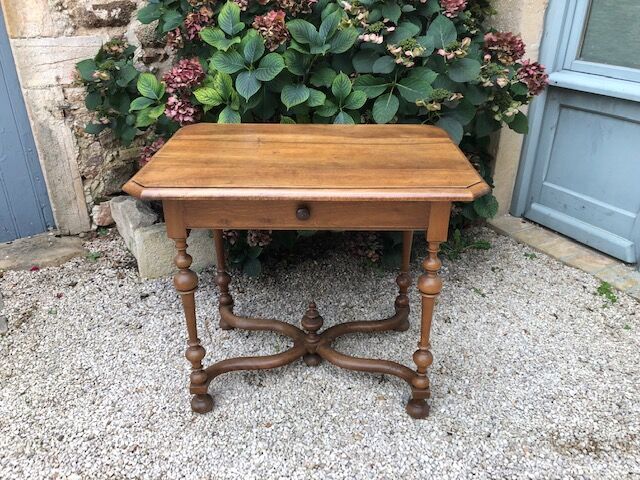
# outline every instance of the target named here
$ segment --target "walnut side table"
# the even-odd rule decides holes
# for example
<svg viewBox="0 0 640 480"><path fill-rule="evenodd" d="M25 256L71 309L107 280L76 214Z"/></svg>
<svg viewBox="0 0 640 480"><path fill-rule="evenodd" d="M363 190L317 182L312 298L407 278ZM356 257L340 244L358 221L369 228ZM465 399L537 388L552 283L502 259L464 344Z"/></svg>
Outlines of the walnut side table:
<svg viewBox="0 0 640 480"><path fill-rule="evenodd" d="M435 127L415 125L308 125L252 124L231 125L199 124L182 128L124 187L125 192L144 200L162 200L168 234L177 247L175 286L182 299L188 334L186 357L191 364L190 385L192 411L205 413L213 409L213 398L208 392L210 382L219 375L238 370L274 369L302 358L308 366L316 366L323 359L342 368L393 375L407 381L413 393L405 409L413 418L425 418L429 411L430 383L426 372L433 360L430 350L430 332L435 300L441 290L439 245L446 240L452 201L468 202L488 192L489 188L445 132ZM279 320L241 317L233 312L234 303L229 291L230 275L226 273L222 229L309 230L383 230L404 232L402 268L397 280L399 292L395 300L395 314L384 320L348 322L320 331L324 321L312 302L303 317L300 328ZM205 350L198 339L194 293L198 283L197 274L189 269L193 259L187 252L187 238L191 228L213 228L217 261L216 283L219 288L220 327L224 329L269 330L285 335L293 339L293 346L284 352L270 356L230 358L204 367ZM341 335L358 332L406 331L409 326L409 266L412 232L420 229L426 232L428 252L418 284L422 300L421 332L414 358L416 369L386 360L353 357L332 349L332 342Z"/></svg>

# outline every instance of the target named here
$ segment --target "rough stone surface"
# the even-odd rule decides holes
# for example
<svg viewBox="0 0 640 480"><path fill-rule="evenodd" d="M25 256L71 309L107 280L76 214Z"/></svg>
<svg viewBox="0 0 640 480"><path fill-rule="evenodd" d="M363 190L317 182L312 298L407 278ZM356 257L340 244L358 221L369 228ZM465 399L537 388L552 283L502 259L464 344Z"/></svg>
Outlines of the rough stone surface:
<svg viewBox="0 0 640 480"><path fill-rule="evenodd" d="M158 216L147 203L130 196L122 196L113 198L110 202L111 213L119 232L128 248L135 253L134 233L138 228L150 226L157 222Z"/></svg>
<svg viewBox="0 0 640 480"><path fill-rule="evenodd" d="M189 411L188 364L184 357L186 335L181 305L170 278L141 282L120 239L108 237L87 243L87 248L101 256L94 262L84 258L36 272L7 272L0 281L10 325L9 334L0 338L0 479L77 478L224 479L343 479L354 480L387 479L635 479L640 471L640 312L637 302L621 294L614 305L595 293L600 281L558 262L504 237L482 230L479 235L493 244L489 251L466 251L456 262L443 261L444 290L437 305L432 338L433 350L431 415L426 421L411 420L403 410L410 392L405 383L394 378L342 370L325 363L313 369L300 362L269 372L230 373L215 379L210 388L216 407L206 416ZM375 268L337 252L312 256L313 247L305 260L266 266L262 278L250 279L235 274L231 286L238 313L280 318L298 325L308 301L314 297L328 327L339 321L384 317L390 313L395 295L395 271ZM220 330L212 271L202 272L198 291L199 335L207 352L206 363L233 356L282 352L291 342L269 333ZM341 351L364 356L382 356L411 366L418 336L420 298L414 286L411 290L411 328L406 332L347 336L335 344ZM416 281L425 249L418 241L411 272Z"/></svg>
<svg viewBox="0 0 640 480"><path fill-rule="evenodd" d="M110 226L115 222L111 214L111 208L109 202L104 202L94 206L92 210L92 218L95 225L102 227Z"/></svg>
<svg viewBox="0 0 640 480"><path fill-rule="evenodd" d="M176 252L174 242L167 237L165 224L162 223L137 229L134 233L132 252L136 258L138 266L138 271L141 277L147 279L157 278L172 274L175 270L173 261ZM199 271L215 264L214 245L210 230L192 230L188 239L188 252L193 258L192 269Z"/></svg>
<svg viewBox="0 0 640 480"><path fill-rule="evenodd" d="M86 28L123 27L129 24L132 15L136 8L136 2L131 0L81 0L74 2L69 2L76 4L70 7L71 15L77 25Z"/></svg>
<svg viewBox="0 0 640 480"><path fill-rule="evenodd" d="M33 267L46 267L59 265L74 257L83 255L86 253L82 245L82 240L77 237L58 237L48 234L43 234L35 236L16 240L12 242L0 244L0 271L5 270L12 270L29 269Z"/></svg>
<svg viewBox="0 0 640 480"><path fill-rule="evenodd" d="M19 1L11 0L0 0L10 38L54 37L63 35L71 31L70 25L65 16L55 9L52 9L48 0L23 0Z"/></svg>

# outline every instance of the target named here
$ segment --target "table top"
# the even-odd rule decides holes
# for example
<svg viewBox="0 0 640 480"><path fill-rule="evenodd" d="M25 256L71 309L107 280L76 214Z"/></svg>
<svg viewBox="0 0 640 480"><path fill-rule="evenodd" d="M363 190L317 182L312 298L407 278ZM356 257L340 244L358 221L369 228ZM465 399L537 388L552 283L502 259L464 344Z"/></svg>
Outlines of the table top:
<svg viewBox="0 0 640 480"><path fill-rule="evenodd" d="M407 201L470 201L488 192L489 188L464 155L443 130L432 126L414 125L339 125L243 124L229 125L202 123L181 128L123 188L127 193L146 200L217 199L364 201L388 200Z"/></svg>

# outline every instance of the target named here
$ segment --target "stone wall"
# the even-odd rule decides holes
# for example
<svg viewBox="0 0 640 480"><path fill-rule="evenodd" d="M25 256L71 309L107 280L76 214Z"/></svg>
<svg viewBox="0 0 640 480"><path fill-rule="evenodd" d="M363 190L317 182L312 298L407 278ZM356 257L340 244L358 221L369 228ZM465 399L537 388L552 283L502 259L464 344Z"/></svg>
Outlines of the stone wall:
<svg viewBox="0 0 640 480"><path fill-rule="evenodd" d="M140 25L135 18L135 11L145 1L141 0L27 0L20 2L13 0L0 0L8 30L15 61L58 228L62 233L73 234L89 230L90 224L89 212L94 204L102 202L120 191L121 184L133 174L137 159L137 147L121 148L107 131L97 137L84 133L83 127L92 117L84 106L84 88L78 84L75 74L75 65L78 61L95 56L100 46L114 36L124 35L130 43L143 46L140 57L149 60L159 60L165 55L161 47L154 43L154 37L147 26Z"/></svg>

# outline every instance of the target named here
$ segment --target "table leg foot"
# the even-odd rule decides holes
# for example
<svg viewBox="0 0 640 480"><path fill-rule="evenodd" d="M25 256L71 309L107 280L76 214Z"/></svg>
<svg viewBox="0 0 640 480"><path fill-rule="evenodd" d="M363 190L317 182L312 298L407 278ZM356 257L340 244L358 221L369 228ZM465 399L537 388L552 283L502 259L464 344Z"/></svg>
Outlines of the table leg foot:
<svg viewBox="0 0 640 480"><path fill-rule="evenodd" d="M303 360L307 366L314 367L318 366L321 363L322 359L319 355L315 354L306 354L303 356Z"/></svg>
<svg viewBox="0 0 640 480"><path fill-rule="evenodd" d="M406 406L406 411L408 415L415 419L423 419L427 418L429 414L430 408L425 399L415 399L411 398L408 402Z"/></svg>
<svg viewBox="0 0 640 480"><path fill-rule="evenodd" d="M409 330L410 326L410 323L408 318L407 318L400 323L399 323L397 327L394 328L394 331L400 332L404 332Z"/></svg>
<svg viewBox="0 0 640 480"><path fill-rule="evenodd" d="M213 408L214 404L212 396L209 394L197 394L192 397L191 404L192 411L196 413L203 414L210 412Z"/></svg>

